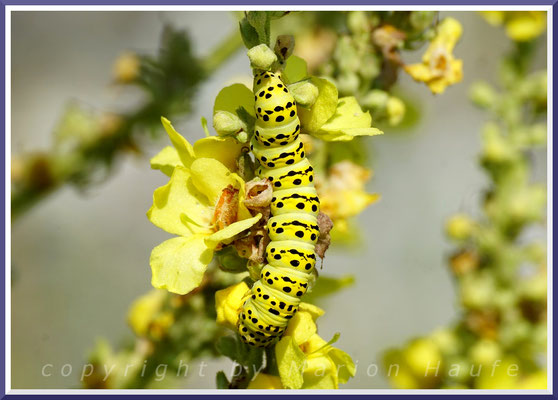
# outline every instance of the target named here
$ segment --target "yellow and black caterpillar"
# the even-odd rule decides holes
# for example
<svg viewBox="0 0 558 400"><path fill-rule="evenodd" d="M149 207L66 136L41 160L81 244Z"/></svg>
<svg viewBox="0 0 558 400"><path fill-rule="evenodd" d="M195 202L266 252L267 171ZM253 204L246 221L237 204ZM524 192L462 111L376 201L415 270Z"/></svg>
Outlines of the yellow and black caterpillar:
<svg viewBox="0 0 558 400"><path fill-rule="evenodd" d="M315 248L319 235L317 216L319 212L319 201L313 182L314 178L313 169L305 155L303 144L299 137L300 131L300 121L297 115L295 102L278 73L265 72L255 73L253 87L255 95L255 107L256 117L255 130L250 147L260 164L256 173L261 179L266 178L272 183L271 217L267 224L267 230L271 241L266 248L267 264L262 268L260 278L253 286L249 298L245 301L239 314L238 331L243 341L254 346L265 347L275 342L283 333L289 321L297 311L301 297L306 293L310 276L316 261Z"/></svg>

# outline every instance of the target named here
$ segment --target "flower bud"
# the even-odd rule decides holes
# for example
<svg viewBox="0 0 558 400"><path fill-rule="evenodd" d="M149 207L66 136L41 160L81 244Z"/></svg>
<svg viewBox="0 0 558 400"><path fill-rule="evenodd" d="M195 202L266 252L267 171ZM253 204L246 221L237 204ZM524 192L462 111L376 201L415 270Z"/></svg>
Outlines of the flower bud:
<svg viewBox="0 0 558 400"><path fill-rule="evenodd" d="M315 102L319 94L319 90L315 85L308 81L301 81L288 86L290 92L294 98L297 104L303 106L307 107L311 107Z"/></svg>
<svg viewBox="0 0 558 400"><path fill-rule="evenodd" d="M491 107L495 104L497 99L497 95L492 86L484 82L477 82L472 85L470 92L470 97L474 104L482 108L487 108Z"/></svg>
<svg viewBox="0 0 558 400"><path fill-rule="evenodd" d="M387 108L387 104L390 96L386 91L375 89L370 91L367 95L365 95L361 102L362 105L367 108L376 112L381 112Z"/></svg>
<svg viewBox="0 0 558 400"><path fill-rule="evenodd" d="M363 11L353 11L348 13L347 18L347 23L349 30L353 33L362 33L368 31L368 27L367 14Z"/></svg>
<svg viewBox="0 0 558 400"><path fill-rule="evenodd" d="M435 374L436 370L435 366L442 361L442 358L437 345L432 340L424 339L418 339L413 341L404 352L405 360L410 368L417 377L425 377L430 374ZM428 368L433 366L435 368Z"/></svg>
<svg viewBox="0 0 558 400"><path fill-rule="evenodd" d="M337 86L340 93L351 94L356 92L360 84L360 80L357 74L352 72L347 72L341 74L337 79Z"/></svg>
<svg viewBox="0 0 558 400"><path fill-rule="evenodd" d="M117 82L124 83L128 83L133 81L139 76L140 70L140 61L136 54L129 52L127 52L118 57L113 67L113 73L115 78Z"/></svg>
<svg viewBox="0 0 558 400"><path fill-rule="evenodd" d="M410 23L416 31L422 31L428 27L432 23L434 18L436 15L436 11L412 11L410 14L409 21Z"/></svg>
<svg viewBox="0 0 558 400"><path fill-rule="evenodd" d="M474 344L469 353L470 358L474 365L475 364L486 365L491 363L500 357L501 353L500 347L495 341L483 339Z"/></svg>
<svg viewBox="0 0 558 400"><path fill-rule="evenodd" d="M242 130L236 135L236 139L241 143L246 143L248 140L248 133L243 130Z"/></svg>
<svg viewBox="0 0 558 400"><path fill-rule="evenodd" d="M389 125L394 126L398 125L402 120L405 114L406 108L404 102L400 99L394 96L390 96L387 102L386 109L388 120Z"/></svg>
<svg viewBox="0 0 558 400"><path fill-rule="evenodd" d="M455 240L464 240L470 237L473 231L474 227L474 222L469 216L462 214L456 214L449 219L446 224L446 229L447 235L451 238Z"/></svg>
<svg viewBox="0 0 558 400"><path fill-rule="evenodd" d="M245 123L235 114L225 111L217 111L214 115L213 121L213 125L218 135L223 136L235 134L246 128Z"/></svg>
<svg viewBox="0 0 558 400"><path fill-rule="evenodd" d="M250 61L252 67L256 69L265 70L269 70L273 64L277 61L277 57L275 53L265 44L261 44L248 50L247 54Z"/></svg>

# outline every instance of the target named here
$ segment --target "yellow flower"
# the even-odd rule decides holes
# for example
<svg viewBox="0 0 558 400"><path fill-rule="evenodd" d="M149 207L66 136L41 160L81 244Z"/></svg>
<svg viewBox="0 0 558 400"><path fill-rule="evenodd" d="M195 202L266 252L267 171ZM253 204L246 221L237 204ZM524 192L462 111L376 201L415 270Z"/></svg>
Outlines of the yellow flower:
<svg viewBox="0 0 558 400"><path fill-rule="evenodd" d="M283 389L280 378L276 376L262 373L258 373L252 380L249 384L247 389Z"/></svg>
<svg viewBox="0 0 558 400"><path fill-rule="evenodd" d="M411 77L417 81L425 82L434 94L444 93L446 87L462 81L462 60L457 59L453 56L452 51L462 34L462 28L460 23L456 20L452 18L445 18L438 27L438 31L422 58L422 63L408 65L403 69L412 76Z"/></svg>
<svg viewBox="0 0 558 400"><path fill-rule="evenodd" d="M116 61L113 68L113 73L117 82L128 83L134 81L138 76L140 72L140 61L137 55L130 52L126 52L119 56Z"/></svg>
<svg viewBox="0 0 558 400"><path fill-rule="evenodd" d="M325 312L319 308L307 303L301 303L298 311L289 323L284 335L276 346L276 357L281 380L285 387L297 389L337 389L339 385L347 382L349 378L355 375L356 369L351 357L346 353L334 347L329 343L325 341L318 335L315 320Z"/></svg>
<svg viewBox="0 0 558 400"><path fill-rule="evenodd" d="M245 296L250 290L247 284L243 280L242 282L216 292L215 297L216 302L217 322L218 323L227 327L235 331L238 318L239 311L245 300Z"/></svg>
<svg viewBox="0 0 558 400"><path fill-rule="evenodd" d="M547 15L545 11L482 11L481 14L488 23L495 26L505 25L506 33L508 37L515 41L528 41L534 39L544 33L546 28L546 21Z"/></svg>
<svg viewBox="0 0 558 400"><path fill-rule="evenodd" d="M161 309L166 297L166 292L161 290L155 290L155 289L133 301L128 314L128 322L137 336L146 336L148 333L149 327Z"/></svg>
<svg viewBox="0 0 558 400"><path fill-rule="evenodd" d="M167 184L155 190L153 196L153 205L147 213L149 220L161 229L179 236L168 240L153 249L150 259L153 286L179 294L186 294L200 285L207 267L213 258L214 250L223 243L228 244L234 237L252 226L261 218L260 213L253 218L243 203L245 192L245 182L227 167L233 164L234 157L240 154L242 145L234 146L234 138L208 137L197 142L192 147L172 126L168 120L162 117L162 122L175 148L167 147L151 160L153 168L159 169L171 177Z"/></svg>
<svg viewBox="0 0 558 400"><path fill-rule="evenodd" d="M350 161L346 160L333 165L330 169L327 180L317 180L316 187L320 198L321 210L331 218L334 224L333 233L346 233L350 226L346 220L363 212L365 208L378 200L380 196L377 194L371 194L366 192L365 185L372 175L371 171Z"/></svg>

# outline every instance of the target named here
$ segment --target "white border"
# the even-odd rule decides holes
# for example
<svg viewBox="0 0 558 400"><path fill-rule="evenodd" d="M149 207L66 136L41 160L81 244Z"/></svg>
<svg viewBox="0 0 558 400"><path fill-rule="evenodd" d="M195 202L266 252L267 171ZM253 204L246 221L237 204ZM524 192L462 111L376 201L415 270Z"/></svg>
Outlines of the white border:
<svg viewBox="0 0 558 400"><path fill-rule="evenodd" d="M420 394L442 395L449 394L552 394L553 387L552 376L553 366L552 362L553 334L552 318L553 304L552 269L553 265L552 228L553 219L552 208L553 173L552 168L553 119L552 74L553 13L551 5L521 6L415 6L408 5L378 6L325 6L292 5L284 6L225 5L203 6L159 6L155 5L141 6L128 5L109 6L105 5L93 6L35 6L7 5L5 9L5 169L5 219L6 223L5 230L5 321L6 327L5 336L6 340L5 347L6 360L5 367L5 389L7 394L123 394L145 395L150 394L211 394L242 395L251 394L255 395L294 394ZM548 73L547 132L547 267L548 291L547 300L548 304L547 365L547 390L477 390L473 389L457 390L436 389L432 390L374 389L306 390L234 390L228 391L213 389L146 389L142 390L110 389L106 390L74 389L11 389L11 303L11 201L10 197L11 187L11 27L11 12L16 11L232 11L255 10L283 10L287 8L294 11L314 10L331 11L341 11L349 9L362 10L394 11L409 10L466 11L493 10L511 11L526 10L547 12L547 69Z"/></svg>

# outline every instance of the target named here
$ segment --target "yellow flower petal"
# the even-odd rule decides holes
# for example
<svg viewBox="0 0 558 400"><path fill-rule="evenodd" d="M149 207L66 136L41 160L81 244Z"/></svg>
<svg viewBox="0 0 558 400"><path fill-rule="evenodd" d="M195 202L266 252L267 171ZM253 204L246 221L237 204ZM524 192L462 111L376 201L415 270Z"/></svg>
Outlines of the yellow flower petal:
<svg viewBox="0 0 558 400"><path fill-rule="evenodd" d="M239 283L222 290L217 291L215 295L217 318L217 323L228 327L235 330L238 319L238 313L245 299L245 296L250 290L247 284L243 281Z"/></svg>
<svg viewBox="0 0 558 400"><path fill-rule="evenodd" d="M237 171L237 160L241 153L242 149L245 145L239 142L234 137L224 137L210 136L196 141L193 146L195 154L197 158L214 158L220 162L231 171Z"/></svg>
<svg viewBox="0 0 558 400"><path fill-rule="evenodd" d="M154 289L134 301L131 306L128 315L128 323L136 335L141 336L145 336L148 332L148 328L156 313L160 310L167 295L165 291Z"/></svg>
<svg viewBox="0 0 558 400"><path fill-rule="evenodd" d="M481 16L490 24L494 26L498 26L503 24L505 16L505 12L503 11L480 11Z"/></svg>
<svg viewBox="0 0 558 400"><path fill-rule="evenodd" d="M177 151L174 147L167 146L149 161L152 169L157 169L161 171L168 176L172 176L173 171L176 166L183 166Z"/></svg>
<svg viewBox="0 0 558 400"><path fill-rule="evenodd" d="M275 345L275 351L278 368L282 383L285 387L293 389L300 389L303 384L303 372L306 358L304 354L291 336L285 336Z"/></svg>
<svg viewBox="0 0 558 400"><path fill-rule="evenodd" d="M236 187L238 187L238 181L228 169L223 164L216 160L211 158L198 158L191 164L190 169L192 181L197 189L207 197L211 205L215 205L221 195L223 190L229 185Z"/></svg>
<svg viewBox="0 0 558 400"><path fill-rule="evenodd" d="M178 165L174 170L173 174L167 184L155 190L153 194L153 204L147 213L147 217L153 224L170 233L182 236L189 236L193 233L208 232L213 213L203 195L194 187L190 181L190 173L184 168ZM187 218L180 218L185 215L185 211L187 211Z"/></svg>
<svg viewBox="0 0 558 400"><path fill-rule="evenodd" d="M328 141L346 141L351 140L357 136L370 136L384 133L376 128L371 128L372 118L368 112L363 112L355 97L345 97L339 99L337 105L334 115L324 124L321 127L318 132L313 133L315 136Z"/></svg>
<svg viewBox="0 0 558 400"><path fill-rule="evenodd" d="M345 352L337 348L331 348L328 353L328 355L335 364L338 372L338 379L339 383L343 384L347 383L350 378L355 376L356 372L356 368L354 363L351 357Z"/></svg>
<svg viewBox="0 0 558 400"><path fill-rule="evenodd" d="M512 40L519 41L528 41L534 39L543 33L546 28L546 12L509 12L508 14L513 15L506 24L506 33Z"/></svg>
<svg viewBox="0 0 558 400"><path fill-rule="evenodd" d="M215 248L219 243L223 242L227 244L231 241L230 240L240 233L248 229L258 222L261 218L261 214L257 214L257 215L251 218L236 222L216 232L209 236L205 239L206 245L211 248Z"/></svg>
<svg viewBox="0 0 558 400"><path fill-rule="evenodd" d="M313 318L310 313L299 310L293 317L289 323L285 332L285 336L290 336L293 338L294 342L300 345L304 343L317 332L317 328Z"/></svg>
<svg viewBox="0 0 558 400"><path fill-rule="evenodd" d="M200 285L207 266L211 262L213 255L213 251L206 246L204 241L205 235L198 234L186 238L182 237L177 237L166 241L153 249L150 259L150 263L152 271L152 285L157 288L162 289L166 289L171 292L179 294L186 294Z"/></svg>
<svg viewBox="0 0 558 400"><path fill-rule="evenodd" d="M248 385L247 389L283 389L280 378L277 376L261 373L259 373Z"/></svg>
<svg viewBox="0 0 558 400"><path fill-rule="evenodd" d="M336 367L332 360L328 356L322 355L316 355L318 356L309 357L303 374L304 384L302 388L305 389L338 389L338 379Z"/></svg>
<svg viewBox="0 0 558 400"><path fill-rule="evenodd" d="M189 142L175 130L170 121L164 117L161 117L161 121L173 145L177 151L180 159L185 167L189 167L192 162L195 158L195 154L193 149Z"/></svg>
<svg viewBox="0 0 558 400"><path fill-rule="evenodd" d="M324 310L312 304L304 302L299 303L299 312L304 312L309 313L312 317L314 321L319 317L326 313L325 312Z"/></svg>

